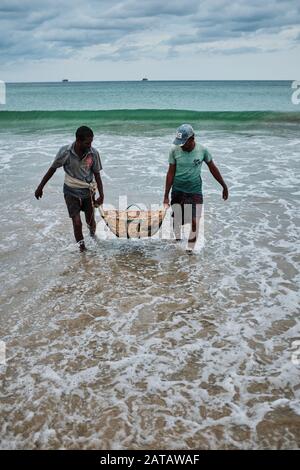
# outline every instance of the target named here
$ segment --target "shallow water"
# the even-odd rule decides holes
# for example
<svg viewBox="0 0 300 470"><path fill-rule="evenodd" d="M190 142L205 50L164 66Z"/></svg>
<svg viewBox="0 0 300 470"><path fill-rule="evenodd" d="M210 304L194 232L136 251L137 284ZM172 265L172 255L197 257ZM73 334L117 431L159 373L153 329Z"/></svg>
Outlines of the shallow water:
<svg viewBox="0 0 300 470"><path fill-rule="evenodd" d="M51 162L59 146L72 140L71 134L1 134L0 158L1 186L1 339L6 342L7 364L1 366L1 448L141 449L296 448L300 445L299 366L292 359L295 341L299 340L299 182L299 133L282 132L275 135L258 130L251 133L202 132L200 141L207 145L229 186L230 200L223 202L220 189L207 170L203 168L205 198L204 247L192 256L186 256L184 244L176 245L172 240L120 240L107 237L103 223L99 220L96 241L87 238L88 251L80 255L75 245L62 194L63 171L58 171L46 187L43 199L37 202L33 196L34 189ZM128 203L161 203L169 145L173 137L171 131L158 136L98 134L94 144L101 152L104 171L105 202L115 204L119 196L127 195Z"/></svg>

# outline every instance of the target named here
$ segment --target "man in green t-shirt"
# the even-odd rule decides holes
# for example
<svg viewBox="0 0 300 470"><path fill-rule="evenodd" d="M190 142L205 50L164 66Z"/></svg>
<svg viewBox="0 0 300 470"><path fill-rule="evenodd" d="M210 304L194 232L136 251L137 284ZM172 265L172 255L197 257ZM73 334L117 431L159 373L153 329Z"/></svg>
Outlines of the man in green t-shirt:
<svg viewBox="0 0 300 470"><path fill-rule="evenodd" d="M211 173L223 188L223 199L228 200L228 189L218 169L214 163L210 154L206 148L195 142L194 130L190 124L182 124L177 130L176 136L169 154L169 167L166 179L164 201L164 205L169 207L169 193L172 186L171 200L171 204L173 211L173 226L176 240L181 240L181 226L187 223L191 223L191 230L188 241L188 252L192 252L198 237L200 216L203 202L201 168L203 161L207 164Z"/></svg>

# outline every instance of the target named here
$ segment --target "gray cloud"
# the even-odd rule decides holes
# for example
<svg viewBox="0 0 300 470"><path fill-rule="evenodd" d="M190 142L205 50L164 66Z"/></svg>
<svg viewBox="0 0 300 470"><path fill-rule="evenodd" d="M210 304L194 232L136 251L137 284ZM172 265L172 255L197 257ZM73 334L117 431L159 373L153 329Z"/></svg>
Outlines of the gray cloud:
<svg viewBox="0 0 300 470"><path fill-rule="evenodd" d="M221 38L236 37L245 33L260 31L279 30L284 27L296 25L300 24L300 10L297 2L292 0L288 2L279 2L275 0L271 1L266 4L254 1L250 2L242 0L238 2L229 3L222 0L212 0L209 2L205 2L205 7L196 15L191 18L191 24L196 28L198 39L213 38ZM288 3L289 7L284 3Z"/></svg>
<svg viewBox="0 0 300 470"><path fill-rule="evenodd" d="M199 8L199 0L188 0L186 3L181 0L175 0L171 1L167 0L163 1L159 0L154 0L143 2L135 0L126 0L128 1L119 2L109 10L105 15L116 18L141 17L156 17L165 15L177 17L178 16L183 17L191 15L197 12Z"/></svg>
<svg viewBox="0 0 300 470"><path fill-rule="evenodd" d="M155 58L175 58L179 56L181 47L201 47L206 43L206 50L217 50L216 45L208 46L217 41L236 40L236 45L229 44L227 48L220 48L219 53L232 54L250 51L254 53L263 50L259 45L251 44L245 48L239 44L239 40L257 36L264 34L274 35L290 28L297 28L300 23L300 5L298 0L269 0L268 4L257 0L235 0L231 2L223 0L187 0L148 0L144 2L137 0L61 0L59 5L50 0L0 0L0 58L3 63L27 59L39 60L51 58L76 57L79 52L94 60L135 60L146 57ZM298 40L297 35L289 40L292 43ZM269 47L269 51L277 49L278 45ZM149 43L153 41L154 47Z"/></svg>
<svg viewBox="0 0 300 470"><path fill-rule="evenodd" d="M208 49L201 49L201 47L197 48L197 52L202 52L204 51L210 54L235 55L255 54L263 51L261 50L263 49L256 47L248 47L244 46L246 47L227 48L223 50L218 49L213 47ZM266 49L262 52L275 52L275 49Z"/></svg>

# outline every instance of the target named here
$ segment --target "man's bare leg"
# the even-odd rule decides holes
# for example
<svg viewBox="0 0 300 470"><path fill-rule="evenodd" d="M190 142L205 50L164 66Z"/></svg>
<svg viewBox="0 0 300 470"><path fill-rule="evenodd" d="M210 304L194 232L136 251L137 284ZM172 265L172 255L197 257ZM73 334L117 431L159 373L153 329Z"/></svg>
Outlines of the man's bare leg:
<svg viewBox="0 0 300 470"><path fill-rule="evenodd" d="M96 225L94 213L94 207L90 207L92 208L85 212L85 219L91 236L94 237L95 235L96 229Z"/></svg>
<svg viewBox="0 0 300 470"><path fill-rule="evenodd" d="M199 233L200 221L200 216L193 218L192 219L191 229L188 240L188 245L187 250L191 252L194 250L198 237Z"/></svg>
<svg viewBox="0 0 300 470"><path fill-rule="evenodd" d="M83 237L82 228L82 224L80 214L80 212L73 217L72 218L74 234L76 241L79 245L80 250L82 253L86 249Z"/></svg>
<svg viewBox="0 0 300 470"><path fill-rule="evenodd" d="M199 233L200 223L200 219L202 211L202 204L196 204L196 212L193 214L191 214L192 216L191 230L189 235L187 251L190 253L194 250L198 237Z"/></svg>
<svg viewBox="0 0 300 470"><path fill-rule="evenodd" d="M176 241L181 241L182 237L182 208L180 204L175 204L172 206L173 212L173 230Z"/></svg>
<svg viewBox="0 0 300 470"><path fill-rule="evenodd" d="M182 237L182 228L181 224L178 223L173 220L173 230L176 241L181 241Z"/></svg>

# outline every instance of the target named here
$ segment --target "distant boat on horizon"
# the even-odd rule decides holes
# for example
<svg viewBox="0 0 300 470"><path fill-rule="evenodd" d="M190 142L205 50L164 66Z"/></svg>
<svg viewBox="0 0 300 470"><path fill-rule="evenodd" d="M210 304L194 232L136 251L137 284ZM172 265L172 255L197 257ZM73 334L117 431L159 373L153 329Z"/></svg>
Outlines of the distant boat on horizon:
<svg viewBox="0 0 300 470"><path fill-rule="evenodd" d="M142 78L142 81L148 81L148 78Z"/></svg>
<svg viewBox="0 0 300 470"><path fill-rule="evenodd" d="M68 82L70 80L67 79L63 79L62 82Z"/></svg>

